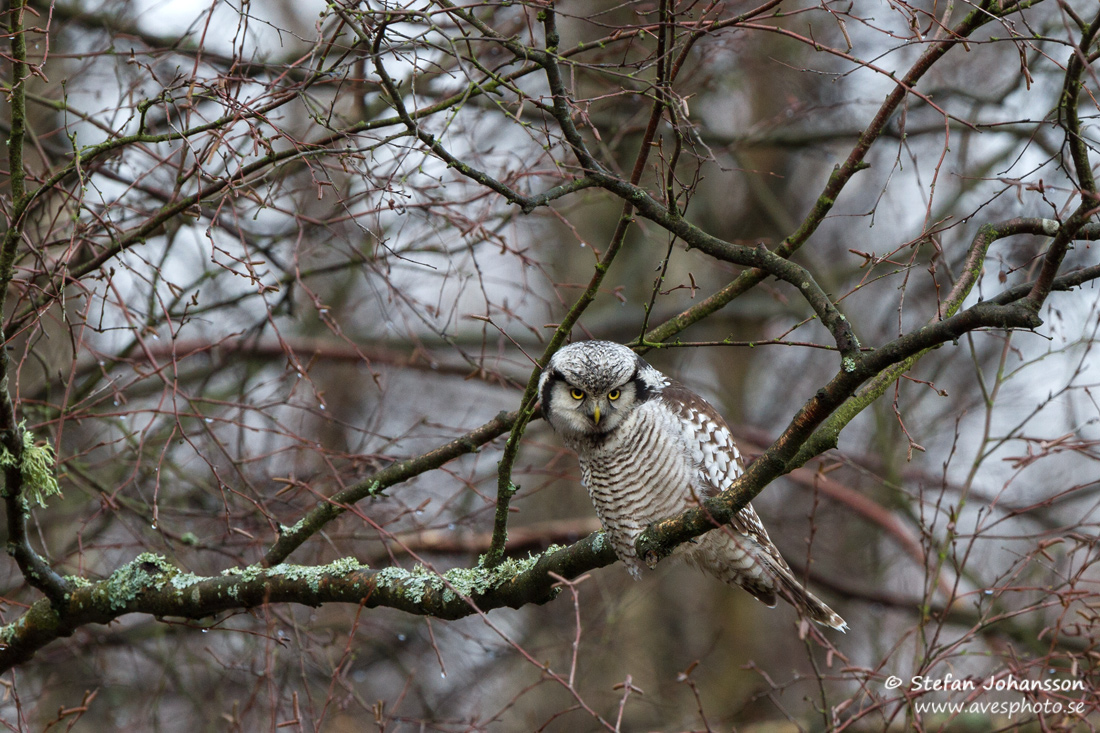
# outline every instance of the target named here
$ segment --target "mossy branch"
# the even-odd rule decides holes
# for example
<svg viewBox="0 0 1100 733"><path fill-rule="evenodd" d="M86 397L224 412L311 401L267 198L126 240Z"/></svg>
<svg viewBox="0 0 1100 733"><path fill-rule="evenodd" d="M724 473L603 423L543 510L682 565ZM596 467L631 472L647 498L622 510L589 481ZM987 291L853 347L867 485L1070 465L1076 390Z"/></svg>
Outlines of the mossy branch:
<svg viewBox="0 0 1100 733"><path fill-rule="evenodd" d="M63 608L44 601L33 604L19 619L0 628L0 673L28 660L45 645L91 623L106 624L131 612L195 620L272 603L298 603L315 607L327 603L351 603L368 608L388 607L419 615L455 619L496 608L546 603L557 595L555 575L571 579L588 570L615 562L614 552L598 532L567 548L552 547L538 556L506 561L492 568L480 566L439 573L419 566L411 570L396 568L373 570L348 557L323 566L282 565L266 568L258 565L224 571L221 576L201 577L180 570L161 556L145 552L101 581L74 580L72 592Z"/></svg>
<svg viewBox="0 0 1100 733"><path fill-rule="evenodd" d="M1042 323L1036 314L1024 305L999 305L980 303L945 320L923 327L865 355L859 365L852 371L841 370L803 405L780 436L726 491L704 501L702 505L677 517L654 524L637 540L638 555L651 561L667 556L677 545L714 527L728 522L772 481L790 471L797 454L827 419L842 407L863 383L911 357L958 338L965 333L983 328L1034 328Z"/></svg>

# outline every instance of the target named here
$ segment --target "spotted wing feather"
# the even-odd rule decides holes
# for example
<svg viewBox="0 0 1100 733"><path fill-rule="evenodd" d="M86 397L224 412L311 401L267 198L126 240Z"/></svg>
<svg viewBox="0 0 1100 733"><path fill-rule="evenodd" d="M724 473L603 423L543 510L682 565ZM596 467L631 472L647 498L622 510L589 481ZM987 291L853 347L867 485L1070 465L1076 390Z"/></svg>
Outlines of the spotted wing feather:
<svg viewBox="0 0 1100 733"><path fill-rule="evenodd" d="M748 503L728 525L714 530L702 537L687 558L697 566L727 583L739 586L770 607L776 605L777 595L781 594L815 621L844 631L847 626L843 619L799 583L773 543L752 505ZM661 393L670 409L678 413L682 421L686 443L697 472L697 501L725 490L744 470L743 459L723 418L710 404L681 385L673 383Z"/></svg>

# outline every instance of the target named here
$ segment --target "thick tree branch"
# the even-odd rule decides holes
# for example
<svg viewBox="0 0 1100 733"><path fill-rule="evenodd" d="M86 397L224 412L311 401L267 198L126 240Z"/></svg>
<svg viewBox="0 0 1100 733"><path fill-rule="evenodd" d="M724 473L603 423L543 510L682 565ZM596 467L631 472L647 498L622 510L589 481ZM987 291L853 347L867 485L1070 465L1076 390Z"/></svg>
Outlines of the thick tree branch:
<svg viewBox="0 0 1100 733"><path fill-rule="evenodd" d="M822 423L848 400L863 382L895 364L935 346L958 339L962 334L981 328L1034 328L1041 324L1037 315L1026 306L980 303L945 320L925 326L865 355L859 365L851 371L841 370L801 408L781 435L727 490L678 517L656 523L636 543L640 556L652 561L668 555L676 545L717 526L727 523L772 481L795 467L793 459Z"/></svg>
<svg viewBox="0 0 1100 733"><path fill-rule="evenodd" d="M546 603L556 595L556 576L571 578L616 560L611 547L598 532L567 548L553 548L538 556L522 560L508 560L493 568L479 567L453 570L443 574L419 567L411 571L395 568L368 570L351 557L323 566L282 565L269 568L255 566L223 573L222 577L199 577L181 571L156 554L142 554L104 580L75 587L68 606L60 610L45 601L35 604L15 622L0 628L0 672L30 659L39 648L90 623L105 624L129 613L197 619L271 603L292 602L315 606L335 602L359 604L367 608L390 607L414 614L453 619L496 608Z"/></svg>

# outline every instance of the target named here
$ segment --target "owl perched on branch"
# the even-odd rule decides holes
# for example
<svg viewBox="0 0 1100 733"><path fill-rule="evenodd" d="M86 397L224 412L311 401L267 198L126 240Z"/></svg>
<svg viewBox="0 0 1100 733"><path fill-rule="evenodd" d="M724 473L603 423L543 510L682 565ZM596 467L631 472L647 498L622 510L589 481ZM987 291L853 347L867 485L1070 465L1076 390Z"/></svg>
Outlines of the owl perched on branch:
<svg viewBox="0 0 1100 733"><path fill-rule="evenodd" d="M743 471L742 460L726 423L709 403L648 364L628 348L608 341L589 341L570 344L554 354L542 374L539 389L544 416L579 458L583 481L617 555L636 579L643 564L635 549L635 540L650 524L676 515L727 488ZM770 607L782 596L811 620L844 632L846 622L794 578L751 505L745 506L729 525L712 530L678 549L697 567L729 584L738 585Z"/></svg>

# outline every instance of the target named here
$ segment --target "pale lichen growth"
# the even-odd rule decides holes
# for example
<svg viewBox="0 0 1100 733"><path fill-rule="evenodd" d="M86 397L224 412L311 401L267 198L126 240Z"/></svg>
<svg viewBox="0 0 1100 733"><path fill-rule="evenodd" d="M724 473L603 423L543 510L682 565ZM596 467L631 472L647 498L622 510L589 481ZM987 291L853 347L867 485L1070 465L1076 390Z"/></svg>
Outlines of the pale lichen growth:
<svg viewBox="0 0 1100 733"><path fill-rule="evenodd" d="M376 586L388 587L398 592L413 603L421 603L425 593L430 587L437 590L442 587L440 576L418 564L412 571L394 567L384 569L375 574L375 582Z"/></svg>
<svg viewBox="0 0 1100 733"><path fill-rule="evenodd" d="M147 552L139 555L131 562L115 571L103 584L102 591L112 610L123 610L143 592L150 590L158 590L180 572L162 556L157 554Z"/></svg>
<svg viewBox="0 0 1100 733"><path fill-rule="evenodd" d="M306 566L290 564L281 564L271 568L264 568L258 564L240 568L230 568L222 571L221 575L227 577L236 577L245 583L276 578L304 582L314 594L320 590L322 580L327 575L336 575L343 576L355 571L368 568L354 557L345 557L323 566ZM231 597L237 598L238 589L234 586L227 591Z"/></svg>
<svg viewBox="0 0 1100 733"><path fill-rule="evenodd" d="M232 576L236 576L245 581L253 581L263 576L266 572L264 568L256 563L245 567L239 567L229 568L221 571L221 575L227 577ZM278 566L282 568L287 566Z"/></svg>
<svg viewBox="0 0 1100 733"><path fill-rule="evenodd" d="M173 587L179 591L183 591L204 580L204 578L191 573L179 572L172 577L170 582Z"/></svg>
<svg viewBox="0 0 1100 733"><path fill-rule="evenodd" d="M532 568L542 555L519 559L506 559L491 568L479 566L471 568L455 568L444 573L443 578L447 583L443 593L443 601L448 602L454 600L456 596L468 597L484 593L495 588Z"/></svg>
<svg viewBox="0 0 1100 733"><path fill-rule="evenodd" d="M381 570L374 576L376 586L387 587L399 593L412 603L422 603L427 592L439 593L443 602L448 603L459 597L470 597L480 595L490 591L533 567L541 556L534 556L522 559L508 559L490 568L479 565L469 568L454 568L441 574L417 564L412 570L392 567Z"/></svg>
<svg viewBox="0 0 1100 733"><path fill-rule="evenodd" d="M288 526L280 524L278 526L278 531L281 536L289 535L292 536L296 535L303 530L305 522L305 517L291 526Z"/></svg>
<svg viewBox="0 0 1100 733"><path fill-rule="evenodd" d="M844 357L842 361L842 370L847 373L853 373L856 369L856 364L855 360L851 357Z"/></svg>
<svg viewBox="0 0 1100 733"><path fill-rule="evenodd" d="M75 576L67 575L63 577L69 585L74 588L80 588L87 587L92 585L92 581L81 576Z"/></svg>
<svg viewBox="0 0 1100 733"><path fill-rule="evenodd" d="M23 488L27 495L38 503L39 507L46 507L46 498L61 493L54 471L56 457L52 445L47 441L41 446L35 445L34 434L25 429L25 421L19 424L23 442L23 449L19 467L23 480ZM5 448L0 448L0 467L14 467L17 459Z"/></svg>
<svg viewBox="0 0 1100 733"><path fill-rule="evenodd" d="M15 621L0 627L0 645L7 647L23 636L27 617L25 614Z"/></svg>
<svg viewBox="0 0 1100 733"><path fill-rule="evenodd" d="M327 571L337 575L345 575L363 569L368 569L368 566L362 563L354 557L348 556L334 561L327 566Z"/></svg>
<svg viewBox="0 0 1100 733"><path fill-rule="evenodd" d="M276 566L267 570L267 578L281 577L291 581L304 582L314 594L320 590L322 577L328 573L328 566L319 566L315 567L285 564Z"/></svg>
<svg viewBox="0 0 1100 733"><path fill-rule="evenodd" d="M190 590L190 600L193 605L197 606L201 604L201 593L199 584L207 579L192 573L180 571L171 577L170 584L176 591L177 597L182 601L185 595L185 591Z"/></svg>

